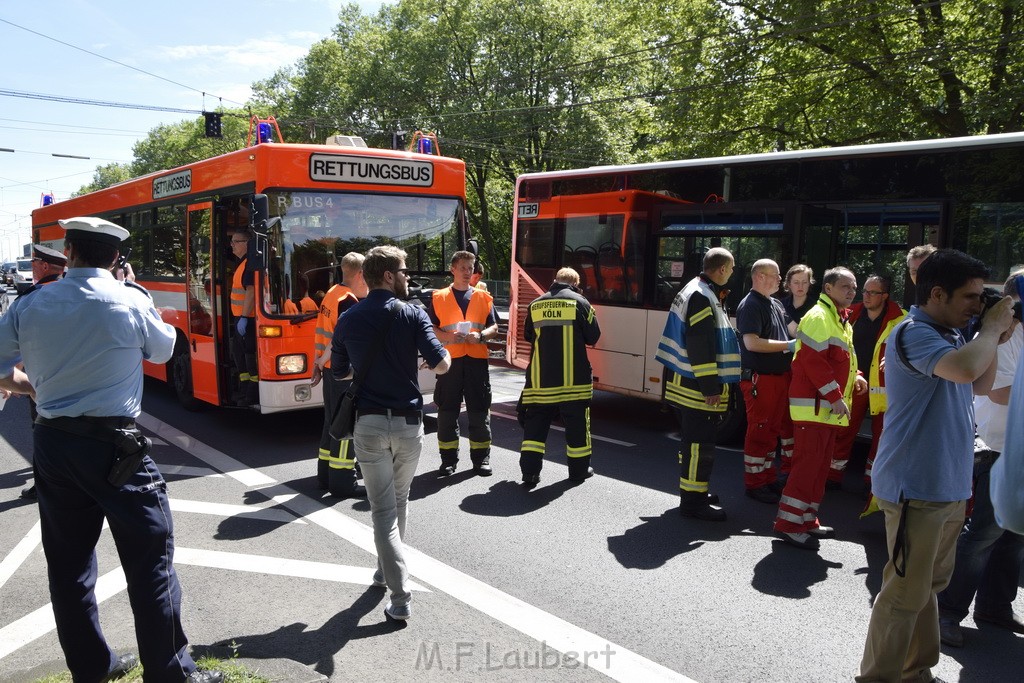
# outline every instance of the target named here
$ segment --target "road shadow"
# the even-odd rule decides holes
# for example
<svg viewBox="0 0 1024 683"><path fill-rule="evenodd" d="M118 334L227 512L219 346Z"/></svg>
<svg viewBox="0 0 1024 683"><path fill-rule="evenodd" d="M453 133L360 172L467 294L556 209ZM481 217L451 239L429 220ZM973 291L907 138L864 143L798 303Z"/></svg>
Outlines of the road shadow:
<svg viewBox="0 0 1024 683"><path fill-rule="evenodd" d="M608 548L622 566L626 568L647 570L660 568L676 556L698 549L706 543L723 541L734 535L742 535L746 524L731 518L723 522L709 522L681 517L678 507L672 507L656 517L640 517L641 524L627 530L621 535L608 537Z"/></svg>
<svg viewBox="0 0 1024 683"><path fill-rule="evenodd" d="M826 560L815 552L793 547L779 539L771 542L771 552L759 561L754 568L751 586L760 592L769 595L793 599L803 599L811 596L811 587L826 580L828 576L828 569L841 569L844 564Z"/></svg>
<svg viewBox="0 0 1024 683"><path fill-rule="evenodd" d="M255 538L268 534L298 519L293 511L282 504L278 503L267 507L260 507L252 512L228 516L218 524L214 539L234 541ZM248 490L243 493L243 501L245 505L257 506L272 500L265 492L258 490ZM264 514L269 511L278 511L283 518L274 520L256 516Z"/></svg>
<svg viewBox="0 0 1024 683"><path fill-rule="evenodd" d="M268 633L235 635L208 646L196 645L192 646L193 656L209 655L224 658L241 657L255 659L289 659L310 666L330 680L335 680L334 658L351 640L381 636L400 630L407 625L403 622L393 622L385 619L382 607L379 622L360 626L361 620L385 602L386 592L383 588L368 587L353 604L329 619L318 628L310 629L308 624L297 622L278 628Z"/></svg>
<svg viewBox="0 0 1024 683"><path fill-rule="evenodd" d="M580 483L562 479L547 485L543 483L543 473L541 484L533 490L526 490L521 483L509 480L495 482L487 492L469 495L458 505L461 510L470 514L495 517L510 517L532 513L546 506Z"/></svg>
<svg viewBox="0 0 1024 683"><path fill-rule="evenodd" d="M1004 681L1021 680L1021 663L1024 659L1024 637L986 623L971 628L969 617L961 624L964 636L964 648L953 648L943 645L942 653L958 662L962 666L958 683L988 683L992 681Z"/></svg>
<svg viewBox="0 0 1024 683"><path fill-rule="evenodd" d="M457 470L453 475L439 476L437 470L433 469L415 476L410 487L410 500L416 500L425 498L435 494L444 489L464 482L477 476L470 463L461 463L466 469Z"/></svg>

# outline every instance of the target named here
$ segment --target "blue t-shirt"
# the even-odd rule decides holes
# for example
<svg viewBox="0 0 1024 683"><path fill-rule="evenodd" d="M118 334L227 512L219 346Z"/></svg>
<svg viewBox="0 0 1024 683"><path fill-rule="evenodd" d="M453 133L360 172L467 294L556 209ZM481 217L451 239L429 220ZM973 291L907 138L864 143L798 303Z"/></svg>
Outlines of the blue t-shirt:
<svg viewBox="0 0 1024 683"><path fill-rule="evenodd" d="M932 376L935 366L943 356L965 344L959 331L942 327L943 333L926 323L938 324L917 306L912 306L905 320L897 326L888 338L885 357L886 386L888 406L872 474L872 493L879 498L891 502L909 499L937 502L951 502L968 499L971 495L974 433L973 389L971 383L958 383ZM905 327L901 340L902 348L913 369L908 369L900 359L896 346L896 334Z"/></svg>

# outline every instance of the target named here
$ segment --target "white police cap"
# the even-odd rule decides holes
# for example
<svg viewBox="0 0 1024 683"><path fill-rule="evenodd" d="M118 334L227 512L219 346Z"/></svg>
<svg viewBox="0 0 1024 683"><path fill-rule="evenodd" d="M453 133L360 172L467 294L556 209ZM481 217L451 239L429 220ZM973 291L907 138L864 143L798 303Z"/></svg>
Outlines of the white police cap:
<svg viewBox="0 0 1024 683"><path fill-rule="evenodd" d="M56 250L40 244L35 244L33 247L33 256L53 265L65 266L68 260L65 254Z"/></svg>
<svg viewBox="0 0 1024 683"><path fill-rule="evenodd" d="M113 223L97 217L77 217L57 221L66 231L66 239L81 239L97 241L116 246L129 237L129 231Z"/></svg>

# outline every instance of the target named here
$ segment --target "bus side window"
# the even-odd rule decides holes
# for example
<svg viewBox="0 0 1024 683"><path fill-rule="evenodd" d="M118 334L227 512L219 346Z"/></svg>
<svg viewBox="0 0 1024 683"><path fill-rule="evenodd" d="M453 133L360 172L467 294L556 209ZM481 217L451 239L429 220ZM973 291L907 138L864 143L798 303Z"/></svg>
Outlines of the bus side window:
<svg viewBox="0 0 1024 683"><path fill-rule="evenodd" d="M598 252L592 247L583 245L576 248L573 253L574 268L580 274L580 285L583 295L591 301L598 296L600 291L600 285L597 266Z"/></svg>
<svg viewBox="0 0 1024 683"><path fill-rule="evenodd" d="M625 264L618 244L607 242L600 246L598 253L598 269L601 286L600 300L615 302L623 302L626 297Z"/></svg>

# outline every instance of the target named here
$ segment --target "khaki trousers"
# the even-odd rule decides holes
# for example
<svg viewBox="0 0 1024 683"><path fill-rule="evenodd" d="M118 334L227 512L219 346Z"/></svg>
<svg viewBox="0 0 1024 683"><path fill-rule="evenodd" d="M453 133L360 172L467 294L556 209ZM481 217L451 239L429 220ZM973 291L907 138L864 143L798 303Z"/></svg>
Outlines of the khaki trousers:
<svg viewBox="0 0 1024 683"><path fill-rule="evenodd" d="M902 556L893 561L892 552L903 512L903 504L876 499L885 516L886 536L890 557L883 570L882 587L875 599L869 624L860 673L855 680L861 683L874 682L896 683L902 681L932 682L931 667L938 663L940 652L937 594L948 585L954 566L956 542L964 521L965 501L942 503L911 500L906 511L905 542ZM905 566L905 577L898 576L895 566Z"/></svg>

